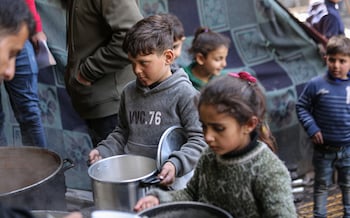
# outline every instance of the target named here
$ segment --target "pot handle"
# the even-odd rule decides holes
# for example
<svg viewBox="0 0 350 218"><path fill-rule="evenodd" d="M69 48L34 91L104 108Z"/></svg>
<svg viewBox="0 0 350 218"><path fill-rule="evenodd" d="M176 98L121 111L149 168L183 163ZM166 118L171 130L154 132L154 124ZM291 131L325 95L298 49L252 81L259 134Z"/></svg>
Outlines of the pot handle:
<svg viewBox="0 0 350 218"><path fill-rule="evenodd" d="M143 187L147 187L152 185L156 185L160 183L161 179L160 180L157 176L157 174L155 174L151 176L144 179L140 181L140 186Z"/></svg>
<svg viewBox="0 0 350 218"><path fill-rule="evenodd" d="M73 161L71 159L67 158L63 160L63 166L62 168L63 172L64 172L69 169L74 167L75 166Z"/></svg>

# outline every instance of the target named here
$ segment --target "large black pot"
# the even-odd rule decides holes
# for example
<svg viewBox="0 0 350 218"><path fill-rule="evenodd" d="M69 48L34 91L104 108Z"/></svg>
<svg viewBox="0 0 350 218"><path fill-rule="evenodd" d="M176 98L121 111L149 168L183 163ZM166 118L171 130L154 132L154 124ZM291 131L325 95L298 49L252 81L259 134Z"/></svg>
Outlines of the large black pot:
<svg viewBox="0 0 350 218"><path fill-rule="evenodd" d="M68 159L62 160L58 154L43 148L24 146L26 147L0 147L0 203L11 206L18 206L30 210L66 210L66 202L65 198L66 188L64 172L75 165Z"/></svg>
<svg viewBox="0 0 350 218"><path fill-rule="evenodd" d="M137 214L141 217L154 218L191 218L195 217L206 218L234 218L228 212L218 207L208 204L199 202L185 201L178 201L180 202L175 202L162 204L145 210Z"/></svg>

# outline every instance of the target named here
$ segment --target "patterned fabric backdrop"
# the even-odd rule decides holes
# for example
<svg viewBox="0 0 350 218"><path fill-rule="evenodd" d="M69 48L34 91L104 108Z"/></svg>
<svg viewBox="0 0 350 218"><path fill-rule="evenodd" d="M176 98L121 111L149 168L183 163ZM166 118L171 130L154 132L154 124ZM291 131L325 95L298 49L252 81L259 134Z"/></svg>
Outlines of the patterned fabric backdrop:
<svg viewBox="0 0 350 218"><path fill-rule="evenodd" d="M317 51L317 47L313 41L275 0L219 0L137 0L144 17L161 12L170 12L178 16L183 23L186 35L186 39L182 56L179 60L180 65L186 65L192 61L187 52L192 40L195 29L200 26L206 26L231 38L232 42L227 61L227 68L224 73L245 70L256 76L267 95L270 126L276 137L279 145L279 157L286 162L289 168L297 167L299 176L311 169L310 159L311 147L303 130L298 123L295 112L295 102L303 87L304 83L317 74L324 72L325 67ZM87 172L86 160L92 145L86 132L86 126L73 109L63 81L64 67L66 63L65 25L66 13L59 0L35 0L43 21L44 29L48 36L48 44L58 62L57 66L44 69L39 74L39 85L40 107L42 111L42 118L49 144L49 148L55 151L63 158L69 158L74 161L75 167L66 171L67 187L87 190L91 190L91 184ZM21 141L19 127L14 118L5 92L2 86L2 100L6 111L6 135L11 146L21 146Z"/></svg>

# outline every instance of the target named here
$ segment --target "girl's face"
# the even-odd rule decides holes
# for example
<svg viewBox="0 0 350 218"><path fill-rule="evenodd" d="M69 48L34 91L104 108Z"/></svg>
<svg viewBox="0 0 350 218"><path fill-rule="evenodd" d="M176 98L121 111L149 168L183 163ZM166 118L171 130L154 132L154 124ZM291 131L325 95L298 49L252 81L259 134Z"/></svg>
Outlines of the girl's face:
<svg viewBox="0 0 350 218"><path fill-rule="evenodd" d="M228 53L228 48L222 45L218 48L208 53L206 57L205 57L201 54L198 56L196 61L205 69L208 75L219 75L221 72L226 66L226 60Z"/></svg>
<svg viewBox="0 0 350 218"><path fill-rule="evenodd" d="M138 55L135 59L129 55L129 59L132 63L133 71L136 76L138 81L144 86L149 86L155 83L164 81L167 78L171 76L170 64L172 63L174 57L173 52L171 49L165 51L160 55L155 53L147 55Z"/></svg>
<svg viewBox="0 0 350 218"><path fill-rule="evenodd" d="M348 79L348 73L350 69L350 56L341 54L337 54L333 55L327 55L326 58L326 62L330 73L334 78L343 79Z"/></svg>
<svg viewBox="0 0 350 218"><path fill-rule="evenodd" d="M218 155L222 155L232 151L236 151L240 150L246 146L250 141L250 132L253 131L256 125L254 122L249 122L243 126L239 124L236 119L226 113L218 113L214 105L206 104L202 104L199 108L200 121L202 122L202 125L205 139L210 148Z"/></svg>

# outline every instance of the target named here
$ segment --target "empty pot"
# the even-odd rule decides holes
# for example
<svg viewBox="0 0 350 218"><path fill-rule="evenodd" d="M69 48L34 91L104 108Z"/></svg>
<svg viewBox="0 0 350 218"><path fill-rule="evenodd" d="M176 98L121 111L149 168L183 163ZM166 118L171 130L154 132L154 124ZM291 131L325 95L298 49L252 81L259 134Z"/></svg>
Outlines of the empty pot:
<svg viewBox="0 0 350 218"><path fill-rule="evenodd" d="M96 210L114 210L132 212L136 203L141 197L145 196L146 192L153 183L160 182L156 177L157 168L155 160L147 157L134 155L119 155L100 160L91 165L88 170L88 173L92 180L94 202ZM149 182L145 182L146 178Z"/></svg>

